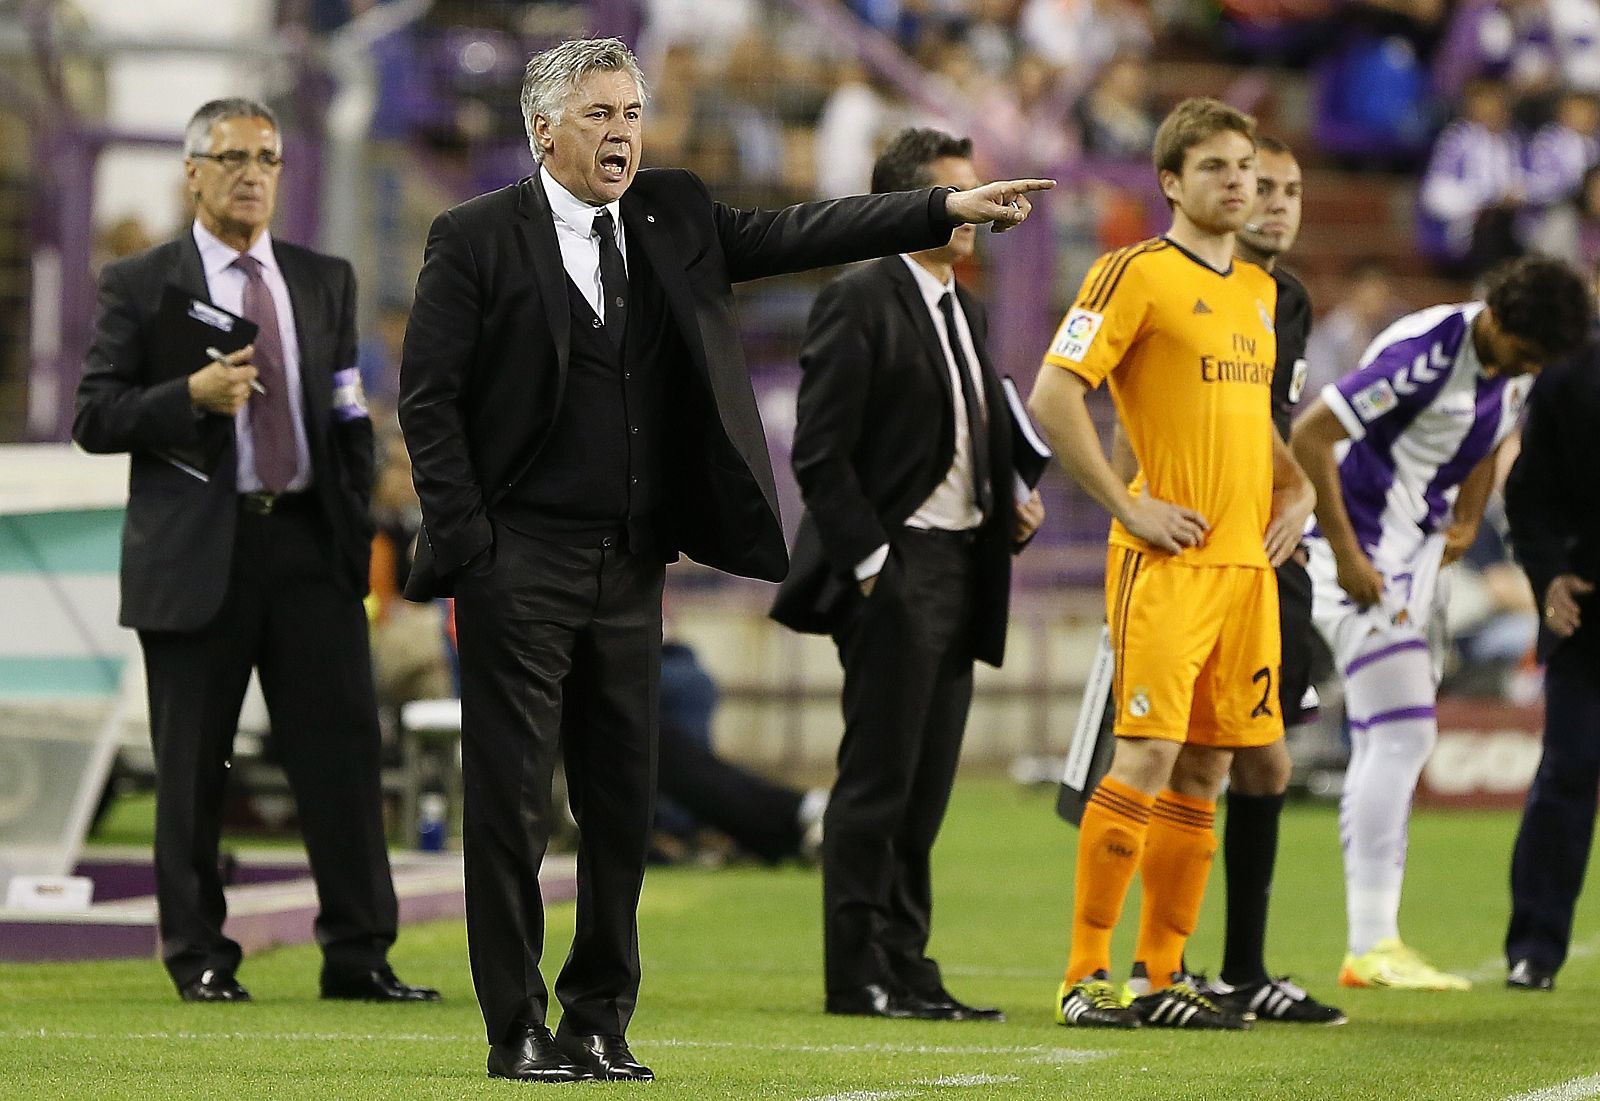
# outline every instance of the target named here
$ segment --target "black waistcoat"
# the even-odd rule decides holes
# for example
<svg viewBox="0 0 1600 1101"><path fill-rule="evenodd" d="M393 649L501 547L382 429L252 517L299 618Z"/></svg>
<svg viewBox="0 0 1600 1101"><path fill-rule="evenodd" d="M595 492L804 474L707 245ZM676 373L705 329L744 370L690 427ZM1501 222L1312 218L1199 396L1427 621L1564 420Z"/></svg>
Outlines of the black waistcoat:
<svg viewBox="0 0 1600 1101"><path fill-rule="evenodd" d="M655 550L662 488L662 443L666 385L687 359L660 286L639 248L628 256L629 292L626 333L619 349L571 277L566 280L571 318L568 372L563 399L549 435L523 479L493 510L496 518L527 535L586 546L621 537L636 554Z"/></svg>

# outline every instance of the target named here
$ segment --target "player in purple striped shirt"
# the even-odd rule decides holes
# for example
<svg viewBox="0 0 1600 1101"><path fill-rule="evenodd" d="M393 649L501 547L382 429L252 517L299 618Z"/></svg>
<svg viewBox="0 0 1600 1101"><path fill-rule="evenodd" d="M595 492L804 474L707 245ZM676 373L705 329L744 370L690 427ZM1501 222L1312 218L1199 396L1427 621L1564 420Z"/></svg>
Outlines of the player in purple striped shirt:
<svg viewBox="0 0 1600 1101"><path fill-rule="evenodd" d="M1340 985L1439 990L1467 989L1469 981L1428 965L1399 938L1398 917L1411 798L1420 772L1437 735L1434 708L1439 669L1429 649L1442 638L1438 573L1471 545L1495 478L1495 455L1515 427L1534 373L1580 346L1594 315L1587 289L1578 274L1560 261L1532 257L1512 262L1493 276L1484 302L1432 307L1401 319L1377 337L1354 372L1326 387L1293 429L1292 451L1318 490L1316 516L1308 527L1314 622L1328 643L1342 677L1352 749L1341 809L1349 926L1348 952L1339 976Z"/></svg>

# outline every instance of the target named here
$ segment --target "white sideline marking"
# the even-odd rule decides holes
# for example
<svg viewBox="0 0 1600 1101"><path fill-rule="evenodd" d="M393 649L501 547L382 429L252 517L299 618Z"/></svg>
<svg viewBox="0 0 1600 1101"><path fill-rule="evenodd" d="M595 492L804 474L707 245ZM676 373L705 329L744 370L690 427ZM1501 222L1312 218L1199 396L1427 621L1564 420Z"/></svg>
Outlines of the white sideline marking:
<svg viewBox="0 0 1600 1101"><path fill-rule="evenodd" d="M1521 1093L1504 1099L1504 1101L1584 1101L1600 1096L1600 1075L1591 1075L1553 1086Z"/></svg>
<svg viewBox="0 0 1600 1101"><path fill-rule="evenodd" d="M1100 1050L1051 1048L1040 1045L1018 1046L856 1044L753 1044L744 1042L639 1037L642 1048L754 1049L798 1053L835 1054L965 1055L1002 1055L1030 1057L1029 1062L1065 1064L1089 1062L1109 1057L1111 1052ZM355 1034L337 1033L284 1033L155 1031L118 1033L44 1029L0 1030L0 1039L182 1041L201 1040L346 1043L351 1042L472 1044L479 1039L474 1035L446 1035L411 1033ZM960 1078L989 1078L983 1075L955 1076L946 1082L930 1081L925 1085L962 1084Z"/></svg>
<svg viewBox="0 0 1600 1101"><path fill-rule="evenodd" d="M963 1074L918 1081L909 1089L855 1090L828 1094L806 1099L804 1101L890 1101L923 1095L927 1088L966 1088L990 1085L1005 1085L1019 1082L1020 1077L1013 1075Z"/></svg>

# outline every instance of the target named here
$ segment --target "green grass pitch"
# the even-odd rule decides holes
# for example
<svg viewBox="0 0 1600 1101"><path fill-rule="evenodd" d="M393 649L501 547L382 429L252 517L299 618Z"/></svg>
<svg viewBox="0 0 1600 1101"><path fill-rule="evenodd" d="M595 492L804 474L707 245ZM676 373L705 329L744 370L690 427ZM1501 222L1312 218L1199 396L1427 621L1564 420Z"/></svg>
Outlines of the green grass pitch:
<svg viewBox="0 0 1600 1101"><path fill-rule="evenodd" d="M152 960L76 965L0 965L0 1098L122 1098L425 1099L637 1092L656 1099L769 1098L840 1101L1103 1098L1112 1101L1230 1101L1243 1098L1569 1101L1600 1096L1600 935L1593 906L1580 907L1574 954L1550 996L1505 991L1499 954L1507 903L1506 872L1516 816L1499 813L1423 813L1414 824L1402 929L1410 942L1441 966L1471 973L1479 986L1468 995L1341 991L1333 985L1345 931L1335 812L1329 807L1292 807L1286 817L1268 961L1348 1012L1351 1022L1335 1028L1259 1024L1244 1035L1070 1030L1053 1024L1051 1001L1065 961L1074 831L1052 815L1052 791L1019 789L997 780L962 780L937 852L935 952L957 996L1005 1008L1006 1024L864 1021L821 1014L819 876L801 868L652 871L640 906L645 983L629 1041L660 1078L653 1084L526 1085L486 1080L481 1024L471 992L459 922L404 929L392 959L403 977L442 988L443 1005L378 1007L317 1001L315 949L286 949L248 959L240 975L257 999L248 1006L183 1006ZM1215 969L1220 951L1220 874L1189 952L1193 965ZM550 918L550 976L571 938L572 907L558 906ZM1136 899L1131 899L1117 944L1118 966L1126 965Z"/></svg>

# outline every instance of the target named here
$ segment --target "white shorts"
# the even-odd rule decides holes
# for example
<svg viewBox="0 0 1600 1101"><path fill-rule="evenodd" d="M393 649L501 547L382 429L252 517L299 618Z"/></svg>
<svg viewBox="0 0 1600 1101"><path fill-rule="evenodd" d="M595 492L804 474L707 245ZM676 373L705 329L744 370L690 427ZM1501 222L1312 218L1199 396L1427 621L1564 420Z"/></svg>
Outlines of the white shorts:
<svg viewBox="0 0 1600 1101"><path fill-rule="evenodd" d="M1356 606L1338 582L1336 563L1329 543L1319 536L1304 539L1310 556L1307 568L1313 587L1313 622L1331 650L1341 676L1370 634L1388 632L1408 626L1428 642L1433 658L1436 682L1441 675L1445 651L1448 641L1445 612L1451 570L1440 566L1444 545L1443 534L1429 536L1407 563L1374 563L1386 581L1381 603L1363 609Z"/></svg>

